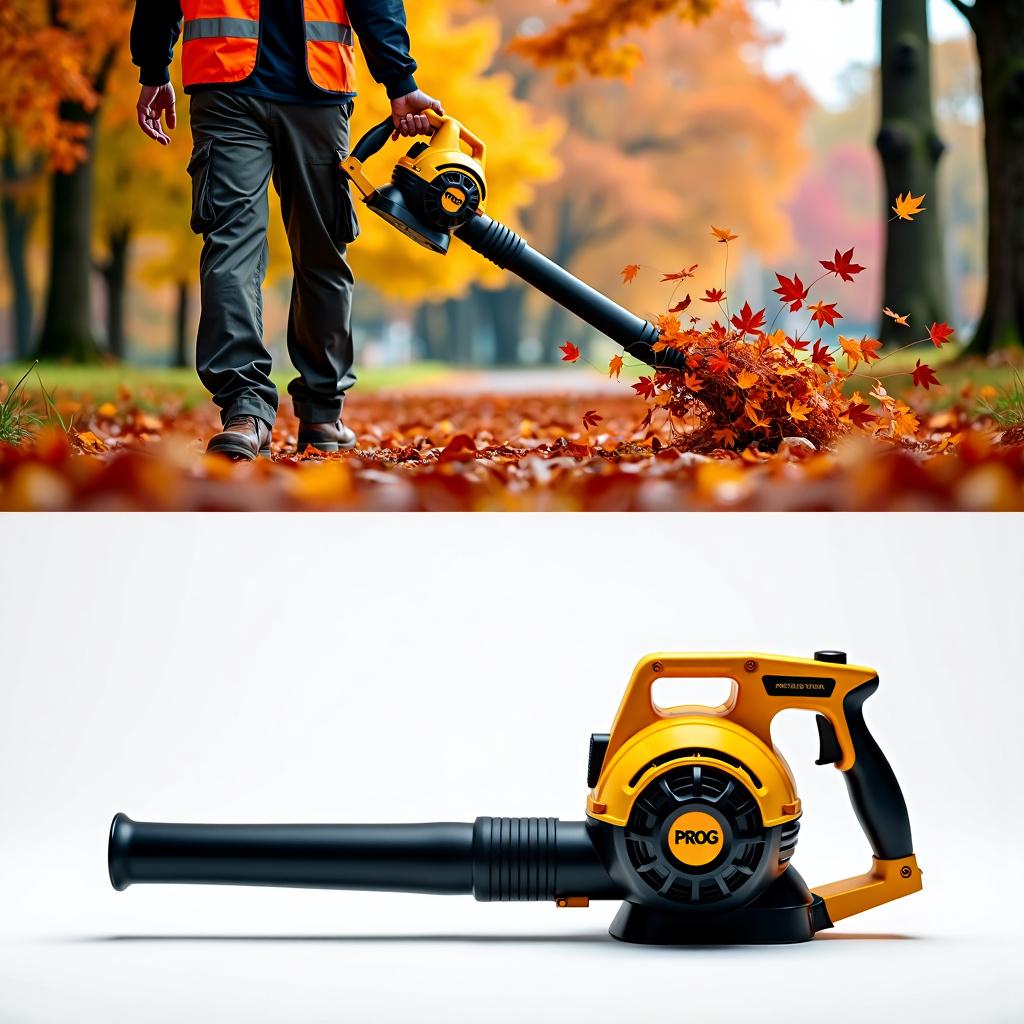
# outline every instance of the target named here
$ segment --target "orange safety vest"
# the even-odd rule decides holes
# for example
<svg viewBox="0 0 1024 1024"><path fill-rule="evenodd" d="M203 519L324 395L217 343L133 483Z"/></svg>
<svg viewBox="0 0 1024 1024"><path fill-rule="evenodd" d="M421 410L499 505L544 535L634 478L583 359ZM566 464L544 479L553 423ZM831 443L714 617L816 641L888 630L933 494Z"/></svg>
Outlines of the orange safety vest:
<svg viewBox="0 0 1024 1024"><path fill-rule="evenodd" d="M249 76L256 67L259 39L260 0L183 0L183 85L237 82ZM346 11L345 0L303 0L306 47L306 64L309 77L316 86L331 92L355 92L355 68L352 31Z"/></svg>

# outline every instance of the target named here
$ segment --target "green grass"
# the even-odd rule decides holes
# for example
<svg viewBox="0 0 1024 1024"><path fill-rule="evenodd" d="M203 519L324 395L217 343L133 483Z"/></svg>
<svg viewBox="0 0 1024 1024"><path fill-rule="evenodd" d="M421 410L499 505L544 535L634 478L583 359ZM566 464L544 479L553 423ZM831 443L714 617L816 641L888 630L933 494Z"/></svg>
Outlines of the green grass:
<svg viewBox="0 0 1024 1024"><path fill-rule="evenodd" d="M138 367L127 364L97 365L76 365L57 363L45 363L38 366L39 379L56 399L69 398L97 403L118 400L120 391L125 388L131 392L133 402L141 408L152 411L170 396L180 398L187 409L210 399L192 369ZM442 363L420 362L398 366L358 370L358 390L375 391L432 383L455 372ZM28 363L0 364L0 383L7 383L11 388L33 365ZM291 373L280 372L272 375L280 392L284 395ZM22 386L33 398L41 398L38 383L29 378Z"/></svg>

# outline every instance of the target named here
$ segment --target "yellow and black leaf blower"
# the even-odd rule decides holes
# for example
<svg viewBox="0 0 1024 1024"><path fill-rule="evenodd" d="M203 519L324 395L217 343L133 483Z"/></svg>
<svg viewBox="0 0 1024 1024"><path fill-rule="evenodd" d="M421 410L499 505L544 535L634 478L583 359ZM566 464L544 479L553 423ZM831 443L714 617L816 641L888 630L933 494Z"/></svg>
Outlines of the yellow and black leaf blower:
<svg viewBox="0 0 1024 1024"><path fill-rule="evenodd" d="M232 884L473 895L480 901L554 901L559 907L584 906L594 899L624 900L609 930L616 939L643 944L776 943L804 941L839 920L922 889L905 802L891 767L866 726L861 707L879 684L873 669L848 664L842 652L821 651L811 660L759 654L655 654L642 659L634 671L610 733L591 736L586 819L570 823L553 818L477 818L474 823L297 825L190 825L135 822L120 813L113 819L108 846L109 879L118 891L138 882ZM801 806L790 769L770 738L771 719L787 707L816 711L821 746L818 764L832 763L844 773L851 799L874 856L866 874L810 889L790 863L797 841ZM720 707L660 707L651 694L657 680L677 677L731 679L731 696Z"/></svg>
<svg viewBox="0 0 1024 1024"><path fill-rule="evenodd" d="M434 131L429 141L417 140L395 165L390 183L376 188L365 175L362 164L384 146L394 129L390 117L373 127L359 140L341 166L362 197L365 206L415 242L439 254L447 253L452 234L500 268L509 270L624 348L630 355L655 368L684 369L681 353L670 348L656 353L654 346L659 336L659 328L622 308L529 246L520 235L484 213L487 196L485 173L486 147L479 138L454 119L428 110L426 114Z"/></svg>

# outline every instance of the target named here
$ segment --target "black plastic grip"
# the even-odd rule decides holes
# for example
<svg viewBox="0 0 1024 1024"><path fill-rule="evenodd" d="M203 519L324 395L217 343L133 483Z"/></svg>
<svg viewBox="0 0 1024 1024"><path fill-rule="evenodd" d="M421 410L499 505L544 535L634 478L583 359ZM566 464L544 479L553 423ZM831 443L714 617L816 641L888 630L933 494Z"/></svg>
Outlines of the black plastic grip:
<svg viewBox="0 0 1024 1024"><path fill-rule="evenodd" d="M855 759L851 768L844 773L854 810L876 858L889 860L909 857L914 853L908 813L904 797L891 766L867 727L863 714L863 702L878 689L879 681L876 677L847 693L843 703L844 715L852 742Z"/></svg>
<svg viewBox="0 0 1024 1024"><path fill-rule="evenodd" d="M368 130L358 141L351 152L351 156L363 163L382 149L394 131L394 125L390 115L381 122Z"/></svg>

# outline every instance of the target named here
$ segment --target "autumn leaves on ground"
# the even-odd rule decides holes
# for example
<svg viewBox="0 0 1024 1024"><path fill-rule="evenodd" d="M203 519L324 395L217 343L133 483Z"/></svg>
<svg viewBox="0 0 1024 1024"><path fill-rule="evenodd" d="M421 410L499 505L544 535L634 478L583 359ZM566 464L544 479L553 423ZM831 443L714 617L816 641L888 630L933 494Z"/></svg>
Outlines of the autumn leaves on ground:
<svg viewBox="0 0 1024 1024"><path fill-rule="evenodd" d="M243 465L203 454L205 438L218 428L212 407L152 384L99 398L87 389L47 389L38 369L0 389L0 507L8 509L348 509L393 510L934 509L1024 509L1024 392L1015 366L993 367L1010 386L973 384L972 367L944 364L966 382L954 394L917 350L923 346L940 356L954 334L946 324L933 323L918 340L906 315L887 309L884 314L909 332L909 342L887 354L878 339L839 337L834 347L812 336L812 328L832 327L843 317L838 300L816 294L828 284L850 285L861 271L853 251L836 251L808 286L799 275L778 275L779 311L731 305L726 281L697 300L677 293L698 268L694 265L661 276L673 290L667 313L659 317L658 371L613 355L605 372L621 389L581 382L564 371L565 389L531 393L491 393L455 376L402 389L353 393L344 416L360 437L356 452L295 454L296 420L283 408L270 459ZM784 310L807 313L807 327L794 337L773 325ZM921 198L899 197L894 215L910 222L920 211ZM712 232L725 253L738 236L715 226ZM562 347L564 363L581 362L579 347L569 340ZM643 271L639 263L621 270L627 284Z"/></svg>

